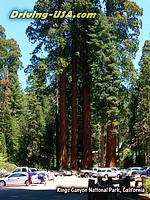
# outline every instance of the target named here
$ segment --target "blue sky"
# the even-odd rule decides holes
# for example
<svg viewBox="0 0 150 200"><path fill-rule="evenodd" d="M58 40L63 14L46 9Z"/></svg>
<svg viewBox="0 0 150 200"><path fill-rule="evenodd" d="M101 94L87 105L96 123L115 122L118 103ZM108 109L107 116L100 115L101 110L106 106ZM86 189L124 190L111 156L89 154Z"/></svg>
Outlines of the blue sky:
<svg viewBox="0 0 150 200"><path fill-rule="evenodd" d="M12 10L17 10L21 11L26 10L32 11L34 5L36 0L0 0L0 25L2 25L6 30L6 34L7 38L13 38L16 40L20 47L22 55L21 59L23 63L24 67L26 67L31 62L29 60L31 56L30 53L32 52L33 48L27 37L25 33L27 26L30 25L31 20L27 19L21 20L23 19L9 19L9 16ZM26 84L26 78L24 73L22 69L19 73L20 82L23 89L25 88Z"/></svg>
<svg viewBox="0 0 150 200"><path fill-rule="evenodd" d="M30 25L31 20L27 19L26 20L20 19L9 19L9 16L12 10L17 10L21 11L26 10L32 11L34 4L36 0L0 0L0 23L4 28L5 26L7 38L13 38L16 40L20 47L22 54L21 60L22 60L24 67L26 67L31 62L29 60L31 56L30 55L33 49L33 47L26 36L25 31L28 25ZM150 0L135 0L135 1L139 6L143 8L144 12L144 14L142 18L143 24L143 29L142 27L140 38L139 36L140 42L140 48L137 54L136 58L134 62L135 67L138 67L138 63L141 56L141 50L145 40L150 39L150 9L149 11L150 5ZM26 78L24 74L23 70L19 72L19 76L22 88L24 89L26 85Z"/></svg>

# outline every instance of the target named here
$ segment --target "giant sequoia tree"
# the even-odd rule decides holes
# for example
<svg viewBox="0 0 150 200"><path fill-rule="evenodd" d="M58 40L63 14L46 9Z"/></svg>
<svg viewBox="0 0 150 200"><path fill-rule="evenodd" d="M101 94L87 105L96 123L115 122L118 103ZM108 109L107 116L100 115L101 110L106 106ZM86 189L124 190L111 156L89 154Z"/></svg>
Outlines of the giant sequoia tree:
<svg viewBox="0 0 150 200"><path fill-rule="evenodd" d="M138 38L141 26L140 16L142 15L142 10L137 6L135 2L128 0L106 0L102 1L94 0L62 1L64 0L37 0L34 7L34 11L54 13L57 10L72 10L74 14L81 12L97 12L96 19L58 18L35 19L27 29L26 33L30 41L36 45L31 58L31 64L25 68L25 72L28 73L28 85L24 95L20 90L17 72L21 64L19 59L20 55L20 50L14 39L7 40L4 28L0 26L0 121L0 128L1 132L0 141L0 151L15 162L21 165L27 165L47 168L52 167L77 169L81 167L87 168L93 166L92 152L100 152L100 159L95 158L95 163L99 163L103 166L116 166L116 151L123 150L130 144L132 150L136 146L130 143L136 142L140 148L136 154L141 154L145 148L147 162L148 164L148 149L146 147L149 136L149 109L149 87L145 80L148 72L149 41L146 41L143 50L143 55L140 63L141 69L138 85L133 85L133 81L137 74L133 65L132 61L138 49ZM117 133L118 145L116 145L116 135ZM143 142L139 146L139 140Z"/></svg>
<svg viewBox="0 0 150 200"><path fill-rule="evenodd" d="M118 59L116 63L121 73L122 79L122 83L124 84L131 83L135 73L135 70L132 61L138 49L139 40L138 39L139 33L140 35L141 22L139 18L142 14L142 11L136 3L128 0L116 0L112 1L110 0L106 0L104 1L106 8L106 14L108 18L113 25L112 29L112 33L115 38L113 39L114 45L114 47L117 51L117 57ZM113 154L115 157L115 148L111 144L112 138L115 144L116 137L111 133L115 132L113 131L114 127L112 123L110 122L108 126L107 133L107 164L109 167L112 157L110 156L112 151L114 152Z"/></svg>
<svg viewBox="0 0 150 200"><path fill-rule="evenodd" d="M144 46L142 51L142 55L139 65L140 63L140 73L138 83L138 91L137 89L138 95L137 115L136 120L135 128L136 136L137 140L140 140L140 148L141 152L143 149L145 153L145 164L148 165L150 164L149 154L150 138L150 94L150 42L148 39L146 42L145 40Z"/></svg>
<svg viewBox="0 0 150 200"><path fill-rule="evenodd" d="M91 52L89 61L91 65L92 71L92 91L93 95L92 99L93 111L96 116L95 116L99 121L101 128L101 138L100 142L101 146L101 159L100 164L104 166L104 157L105 151L104 147L105 141L104 136L105 138L105 130L107 126L107 128L111 138L108 138L111 145L107 144L107 165L114 166L116 165L116 160L115 153L116 149L115 139L114 139L116 131L116 126L118 119L117 114L118 116L118 100L120 80L120 75L119 70L116 65L116 51L113 47L112 38L111 31L112 33L112 28L108 20L104 14L100 13L98 19L96 19L94 26L95 28L92 27L90 36ZM97 95L97 90L99 92ZM110 154L108 158L108 153ZM113 130L110 129L113 128Z"/></svg>
<svg viewBox="0 0 150 200"><path fill-rule="evenodd" d="M16 154L18 150L18 139L20 136L20 123L21 123L20 119L20 115L22 111L22 91L21 93L17 72L21 65L20 57L21 55L19 47L17 43L14 39L7 39L5 34L5 30L1 25L0 27L0 86L1 90L0 103L0 116L1 114L0 120L1 118L0 125L0 131L3 136L3 140L5 140L1 142L6 145L7 152L6 152L9 159L10 160L15 160L16 158Z"/></svg>
<svg viewBox="0 0 150 200"><path fill-rule="evenodd" d="M60 94L59 103L60 107L59 108L59 119L61 123L59 123L59 137L59 141L57 141L59 144L59 167L64 168L68 167L67 166L67 130L66 117L66 113L65 80L65 70L66 66L65 57L65 48L66 50L64 34L65 27L65 23L61 20L60 20L47 19L42 21L40 20L35 20L32 24L27 30L27 34L30 40L39 42L33 53L35 54L35 53L39 52L42 47L47 51L49 60L48 66L51 74L55 66L54 74L55 72L55 76L59 77L59 80L54 80L58 82L59 88L59 96ZM46 12L54 13L54 11L58 9L59 10L63 5L62 6L63 1L54 2L56 1L37 1L34 10L40 12L44 12L42 11L46 10Z"/></svg>
<svg viewBox="0 0 150 200"><path fill-rule="evenodd" d="M99 37L99 31L97 27L90 28L95 22L94 20L86 19L58 19L48 18L44 20L36 19L27 30L27 35L32 42L37 42L37 46L32 54L38 53L42 48L47 52L48 68L49 73L54 73L55 81L59 87L59 129L57 129L59 133L59 142L59 167L66 168L68 159L70 160L69 155L71 153L71 167L77 169L78 151L81 153L81 158L83 167L89 167L92 165L91 126L91 100L90 96L91 90L91 67L88 61L90 54L93 45L98 45L90 42L90 31L97 35L100 44L104 39ZM104 4L106 8L106 15L113 26L108 34L112 35L111 41L116 52L115 53L111 50L113 46L107 46L109 39L103 42L108 50L112 51L113 58L109 57L107 50L103 49L104 58L106 55L106 60L100 57L102 65L100 72L104 78L101 91L105 98L105 92L107 97L102 103L106 104L106 106L100 108L101 121L100 121L103 132L107 129L107 165L112 166L116 166L116 138L115 134L116 126L116 119L119 105L117 100L120 77L117 72L121 72L122 84L124 81L130 81L134 73L134 69L132 61L137 50L140 25L139 17L142 13L141 9L133 2L129 1L112 1L106 0ZM66 10L73 9L74 12L93 11L99 12L99 1L87 1L81 0L77 2L73 1L52 1L37 1L34 10L39 12L42 11L53 12L57 9L62 9ZM72 143L71 152L70 151L70 144L66 144L69 138L68 134L69 128L66 118L69 108L70 102L67 102L66 93L67 95L66 84L70 79L69 72L70 65L72 68L72 118L71 116L72 126L71 130L72 134ZM79 124L77 121L77 111L78 106L82 107L81 111L78 115L82 115L82 124L80 132L78 132ZM95 68L99 65L97 56L94 60L89 62L95 62ZM93 55L102 49L93 49ZM78 102L77 90L77 86L80 93ZM83 142L78 150L78 141ZM105 87L105 82L107 82L107 86ZM66 103L68 104L66 108Z"/></svg>
<svg viewBox="0 0 150 200"><path fill-rule="evenodd" d="M83 153L83 167L89 167L92 165L91 148L90 108L90 83L89 66L87 62L87 58L89 50L88 43L88 24L92 23L88 19L87 21L83 20L76 22L76 20L68 19L63 20L61 19L47 19L43 21L39 20L35 20L32 24L27 30L27 34L30 40L39 42L33 53L36 54L42 48L42 44L48 54L47 59L49 59L48 68L49 72L53 72L58 79L59 76L59 80L54 80L59 83L57 84L59 87L59 138L58 142L59 146L59 161L60 159L59 167L63 168L67 168L67 145L67 134L66 107L66 80L67 68L70 64L72 67L72 85L73 83L72 92L73 95L72 100L72 110L73 114L72 121L72 159L76 162L71 164L73 168L77 168L77 137L77 96L76 79L77 53L78 55L78 63L80 66L80 71L82 79L82 89L83 119L83 125L81 133L81 137L83 140L83 146L81 150ZM93 7L91 3L83 1L76 2L67 2L63 4L62 0L58 2L53 2L43 1L37 1L37 2L34 8L37 12L45 9L50 12L54 12L58 6L58 8L66 9L74 7L77 12L84 10L87 11ZM80 45L76 46L77 42L81 43ZM75 31L74 25L79 32ZM78 39L76 38L78 33ZM71 49L71 52L67 51Z"/></svg>

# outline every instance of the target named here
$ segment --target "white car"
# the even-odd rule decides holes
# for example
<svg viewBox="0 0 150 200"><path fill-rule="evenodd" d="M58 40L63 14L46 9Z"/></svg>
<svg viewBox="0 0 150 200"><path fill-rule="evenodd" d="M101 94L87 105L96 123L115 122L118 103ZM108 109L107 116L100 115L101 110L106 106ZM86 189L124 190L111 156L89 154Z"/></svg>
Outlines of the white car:
<svg viewBox="0 0 150 200"><path fill-rule="evenodd" d="M27 173L31 171L28 167L18 167L12 171L11 172L6 174L6 176L8 176L13 173L20 172L26 172Z"/></svg>
<svg viewBox="0 0 150 200"><path fill-rule="evenodd" d="M134 176L138 174L138 172L143 168L141 167L131 167L127 168L127 176Z"/></svg>
<svg viewBox="0 0 150 200"><path fill-rule="evenodd" d="M72 174L72 172L68 170L65 170L61 169L55 172L55 176L71 176Z"/></svg>
<svg viewBox="0 0 150 200"><path fill-rule="evenodd" d="M22 172L15 172L17 173L13 173L9 175L6 177L4 177L0 178L0 187L6 186L21 185L29 185L29 182L28 177L29 179L28 173Z"/></svg>
<svg viewBox="0 0 150 200"><path fill-rule="evenodd" d="M111 177L118 177L118 179L121 174L121 173L122 172L113 170L110 168L101 168L103 169L99 169L97 173L97 176L106 178Z"/></svg>

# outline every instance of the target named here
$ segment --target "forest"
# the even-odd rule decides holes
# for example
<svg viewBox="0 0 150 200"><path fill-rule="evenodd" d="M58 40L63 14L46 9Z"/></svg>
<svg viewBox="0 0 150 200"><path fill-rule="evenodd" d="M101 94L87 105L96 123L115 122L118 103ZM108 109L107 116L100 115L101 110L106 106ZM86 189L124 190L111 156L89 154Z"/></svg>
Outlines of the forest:
<svg viewBox="0 0 150 200"><path fill-rule="evenodd" d="M134 1L128 0L65 0L37 0L33 9L34 11L54 13L57 10L69 11L70 9L73 13L86 12L92 12L96 13L96 19L74 18L65 18L57 19L53 18L41 19L34 19L26 30L26 34L29 40L35 47L32 53L29 66L23 66L21 59L21 51L15 39L11 38L7 38L3 24L0 25L0 160L5 160L20 166L29 166L41 168L71 169L88 168L94 166L108 166L112 167L117 166L122 167L150 165L150 154L149 150L150 146L150 40L146 40L143 47L141 59L139 61L139 70L134 66L133 61L139 48L139 37L142 26L142 21L143 9L138 6ZM19 69L23 69L28 77L26 90L24 92L20 85L18 74Z"/></svg>

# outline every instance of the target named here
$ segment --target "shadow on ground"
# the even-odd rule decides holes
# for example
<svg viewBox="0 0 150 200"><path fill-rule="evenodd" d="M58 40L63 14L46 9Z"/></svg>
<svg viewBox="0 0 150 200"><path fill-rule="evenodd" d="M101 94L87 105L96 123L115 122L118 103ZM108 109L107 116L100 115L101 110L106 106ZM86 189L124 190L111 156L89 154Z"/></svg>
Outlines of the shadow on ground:
<svg viewBox="0 0 150 200"><path fill-rule="evenodd" d="M6 188L1 188L0 191L0 199L3 200L87 200L87 193L81 193L83 194L75 193L70 193L66 194L62 193L58 193L54 190L30 190L26 189Z"/></svg>

